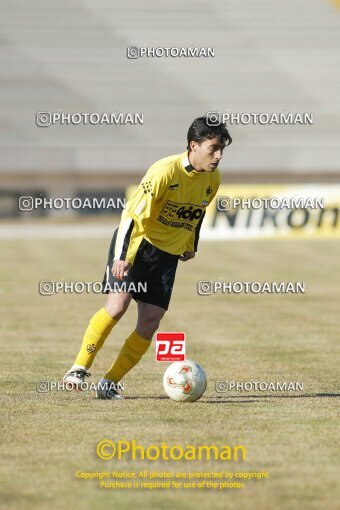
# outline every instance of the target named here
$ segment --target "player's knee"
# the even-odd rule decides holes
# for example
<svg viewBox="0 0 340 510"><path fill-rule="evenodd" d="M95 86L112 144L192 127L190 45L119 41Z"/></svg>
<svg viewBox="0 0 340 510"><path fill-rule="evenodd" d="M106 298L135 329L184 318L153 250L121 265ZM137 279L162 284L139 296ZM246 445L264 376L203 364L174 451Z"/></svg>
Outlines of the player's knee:
<svg viewBox="0 0 340 510"><path fill-rule="evenodd" d="M105 305L105 309L107 312L113 319L118 320L123 316L127 309L131 301L131 297L123 295L110 294Z"/></svg>

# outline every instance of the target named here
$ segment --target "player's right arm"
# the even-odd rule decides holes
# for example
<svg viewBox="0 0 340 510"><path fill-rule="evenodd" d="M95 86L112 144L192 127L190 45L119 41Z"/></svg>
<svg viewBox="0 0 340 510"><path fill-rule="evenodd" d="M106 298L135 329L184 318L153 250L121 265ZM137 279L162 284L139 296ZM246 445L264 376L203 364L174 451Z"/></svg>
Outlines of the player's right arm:
<svg viewBox="0 0 340 510"><path fill-rule="evenodd" d="M168 183L171 179L170 172L164 171L158 167L153 166L148 171L138 187L126 204L126 208L123 212L117 235L114 258L114 263L112 271L117 278L122 279L133 264L137 251L145 233L145 226L157 201L161 198L167 188Z"/></svg>
<svg viewBox="0 0 340 510"><path fill-rule="evenodd" d="M118 280L122 280L128 273L131 267L131 263L121 260L114 260L114 262L112 268L112 273Z"/></svg>

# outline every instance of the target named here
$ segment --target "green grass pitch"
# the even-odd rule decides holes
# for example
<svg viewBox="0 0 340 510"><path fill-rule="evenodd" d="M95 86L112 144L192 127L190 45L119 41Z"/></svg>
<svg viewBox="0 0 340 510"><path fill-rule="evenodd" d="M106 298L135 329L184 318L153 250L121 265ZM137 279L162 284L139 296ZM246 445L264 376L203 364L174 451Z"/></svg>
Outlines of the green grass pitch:
<svg viewBox="0 0 340 510"><path fill-rule="evenodd" d="M105 508L174 509L314 510L339 508L339 440L339 384L340 276L339 241L255 241L203 243L195 260L179 264L172 301L160 329L164 331L185 331L187 335L187 356L203 364L208 377L208 388L202 399L194 404L179 404L163 397L162 376L167 364L155 363L153 346L137 367L125 379L126 400L122 402L97 401L92 393L56 392L36 393L36 380L59 381L73 361L89 318L103 305L104 297L95 294L39 296L38 285L39 280L101 281L109 240L95 240L7 241L1 245L2 359L1 392L1 463L2 507L10 510L79 508L96 510ZM140 470L156 471L269 471L269 479L249 481L243 490L101 490L96 480L83 481L75 478L75 471ZM105 437L113 440L134 439L146 446L150 444L243 444L247 450L247 459L242 463L217 461L167 462L100 460L95 453L96 444ZM216 295L201 298L196 291L197 280L219 280L231 281L306 281L305 295ZM91 370L92 380L96 382L110 365L122 343L135 326L136 304L132 305L99 353ZM214 384L217 380L248 381L304 381L304 390L296 393L251 392L215 393Z"/></svg>

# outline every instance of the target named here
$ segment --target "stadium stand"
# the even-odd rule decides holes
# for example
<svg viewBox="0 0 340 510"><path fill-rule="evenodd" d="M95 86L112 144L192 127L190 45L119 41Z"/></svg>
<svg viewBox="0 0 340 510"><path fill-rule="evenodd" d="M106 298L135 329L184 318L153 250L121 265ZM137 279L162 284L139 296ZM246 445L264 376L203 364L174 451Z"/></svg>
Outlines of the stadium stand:
<svg viewBox="0 0 340 510"><path fill-rule="evenodd" d="M231 112L288 112L313 113L314 125L279 126L275 125L230 125L235 142L228 151L220 168L228 170L229 180L251 179L258 182L280 180L285 182L310 180L339 181L340 155L339 133L340 123L340 69L340 11L334 3L323 0L287 0L281 3L270 0L228 0L155 2L151 0L127 0L121 3L108 0L30 0L1 0L0 77L0 176L3 189L39 188L66 192L85 187L108 189L116 179L122 187L132 182L156 159L185 150L186 131L193 118L208 111ZM35 116L38 111L64 112L139 113L144 115L143 125L94 126L88 125L58 125L42 128L36 126ZM214 47L215 58L127 58L127 46L172 47Z"/></svg>

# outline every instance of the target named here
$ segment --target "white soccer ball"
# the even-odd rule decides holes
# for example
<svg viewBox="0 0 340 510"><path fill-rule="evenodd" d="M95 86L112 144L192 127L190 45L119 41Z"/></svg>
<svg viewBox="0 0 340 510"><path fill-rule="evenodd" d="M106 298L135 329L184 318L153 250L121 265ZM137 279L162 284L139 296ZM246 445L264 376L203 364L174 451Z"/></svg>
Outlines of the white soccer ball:
<svg viewBox="0 0 340 510"><path fill-rule="evenodd" d="M166 370L163 377L163 386L165 391L170 398L176 401L189 402L193 402L199 399L205 391L207 386L207 381L204 369L198 363L189 360L172 363Z"/></svg>

